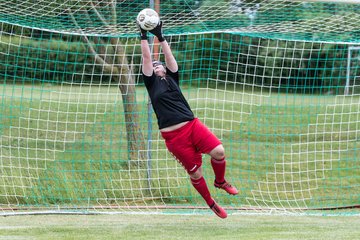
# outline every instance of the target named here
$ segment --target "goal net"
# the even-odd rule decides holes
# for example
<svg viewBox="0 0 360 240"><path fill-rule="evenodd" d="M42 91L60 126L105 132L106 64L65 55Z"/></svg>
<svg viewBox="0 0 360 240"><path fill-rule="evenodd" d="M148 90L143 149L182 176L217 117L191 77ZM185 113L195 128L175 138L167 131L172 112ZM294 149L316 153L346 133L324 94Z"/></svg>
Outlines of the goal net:
<svg viewBox="0 0 360 240"><path fill-rule="evenodd" d="M208 156L203 155L203 171L212 194L219 203L231 212L246 212L329 213L357 213L360 205L360 67L360 5L353 1L212 0L192 1L161 0L160 15L163 22L165 35L180 66L181 87L195 115L205 123L221 140L226 150L227 166L226 178L240 190L239 196L229 196L211 186L214 179ZM135 21L138 11L150 6L148 1L132 0L40 0L0 0L0 215L22 212L105 212L154 213L169 212L206 213L207 205L192 187L186 173L168 152L162 139L141 76L141 53L139 36ZM156 43L150 46L156 54ZM164 60L160 49L159 58Z"/></svg>

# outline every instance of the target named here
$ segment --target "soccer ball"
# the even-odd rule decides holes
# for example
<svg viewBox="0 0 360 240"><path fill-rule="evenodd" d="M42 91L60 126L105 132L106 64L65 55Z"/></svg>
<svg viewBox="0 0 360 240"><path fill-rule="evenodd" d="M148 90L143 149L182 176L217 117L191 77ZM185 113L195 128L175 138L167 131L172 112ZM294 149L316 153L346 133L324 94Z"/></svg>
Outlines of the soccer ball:
<svg viewBox="0 0 360 240"><path fill-rule="evenodd" d="M158 13L154 10L150 8L146 8L139 12L139 13L137 16L137 21L140 27L145 30L153 30L159 23L160 19Z"/></svg>

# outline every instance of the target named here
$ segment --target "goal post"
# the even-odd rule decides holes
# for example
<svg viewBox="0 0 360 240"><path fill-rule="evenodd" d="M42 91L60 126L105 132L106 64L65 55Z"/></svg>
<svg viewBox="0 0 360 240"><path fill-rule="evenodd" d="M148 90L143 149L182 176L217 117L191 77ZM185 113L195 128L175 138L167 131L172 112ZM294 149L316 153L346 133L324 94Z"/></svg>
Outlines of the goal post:
<svg viewBox="0 0 360 240"><path fill-rule="evenodd" d="M275 212L301 214L313 213L328 214L357 214L360 203L359 179L360 133L359 49L360 11L356 1L281 1L277 0L247 1L207 0L199 1L164 1L160 3L165 35L179 64L182 90L195 115L221 139L226 151L227 167L226 178L240 190L239 196L229 196L211 186L214 178L208 155L203 155L203 172L213 197L231 213L248 212ZM134 20L138 12L149 5L148 1L133 0L75 1L28 0L14 1L11 6L4 0L0 0L0 215L22 213L105 213L111 212L144 213L211 213L200 195L194 190L184 169L168 152L159 132L154 113L148 111L148 96L142 80L140 40ZM158 54L160 60L165 61L160 47ZM156 43L151 42L151 49L157 49Z"/></svg>
<svg viewBox="0 0 360 240"><path fill-rule="evenodd" d="M355 77L352 73L357 70L358 63L360 59L360 46L350 46L348 47L347 64L346 81L344 94L349 96L349 92L352 84L355 88L359 83L355 80L359 77L355 72ZM353 63L354 59L355 57L355 63ZM352 81L351 77L355 79Z"/></svg>

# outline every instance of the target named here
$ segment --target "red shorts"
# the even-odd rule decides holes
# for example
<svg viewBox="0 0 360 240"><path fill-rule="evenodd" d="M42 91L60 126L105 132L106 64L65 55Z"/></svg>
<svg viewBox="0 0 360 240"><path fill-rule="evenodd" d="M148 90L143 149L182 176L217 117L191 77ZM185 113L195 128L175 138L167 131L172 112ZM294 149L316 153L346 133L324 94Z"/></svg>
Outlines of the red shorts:
<svg viewBox="0 0 360 240"><path fill-rule="evenodd" d="M222 143L202 122L196 118L185 125L173 131L167 132L161 132L162 136L165 140L166 145L171 154L182 164L186 171L190 174L195 172L202 164L202 154L204 153L208 154L216 147Z"/></svg>

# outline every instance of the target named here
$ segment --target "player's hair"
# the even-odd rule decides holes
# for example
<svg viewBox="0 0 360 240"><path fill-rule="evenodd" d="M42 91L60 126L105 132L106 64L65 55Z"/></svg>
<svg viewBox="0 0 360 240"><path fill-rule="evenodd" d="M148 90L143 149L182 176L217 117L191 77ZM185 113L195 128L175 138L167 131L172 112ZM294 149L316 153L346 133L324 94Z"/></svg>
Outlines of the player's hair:
<svg viewBox="0 0 360 240"><path fill-rule="evenodd" d="M159 61L155 60L157 61L153 61L152 63L153 67L157 66L158 65L163 65L165 68L165 64L163 62Z"/></svg>

